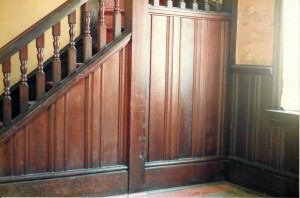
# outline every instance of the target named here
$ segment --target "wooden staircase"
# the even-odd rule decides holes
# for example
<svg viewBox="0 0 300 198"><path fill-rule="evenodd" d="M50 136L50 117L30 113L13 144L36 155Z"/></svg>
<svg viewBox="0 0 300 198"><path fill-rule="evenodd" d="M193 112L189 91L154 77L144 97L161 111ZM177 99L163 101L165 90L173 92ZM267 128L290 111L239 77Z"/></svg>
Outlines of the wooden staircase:
<svg viewBox="0 0 300 198"><path fill-rule="evenodd" d="M115 1L113 16L113 28L106 27L105 18L105 1L99 1L98 19L99 17L98 32L98 40L91 37L91 20L92 8L93 1L83 0L72 0L65 3L32 26L16 38L0 49L0 62L3 65L2 70L4 77L3 81L5 90L0 99L2 104L0 108L1 113L0 118L0 134L1 136L23 119L38 106L41 105L43 100L53 94L52 90L58 87L62 88L69 77L79 75L78 70L88 63L97 52L99 53L106 49L107 43L121 36L121 30L125 31L121 26L121 22L120 1ZM19 83L10 86L10 77L12 69L11 61L10 57L18 52L19 53L21 78ZM37 58L37 68L29 74L27 74L28 51L28 45L32 40L36 40ZM60 21L66 16L68 16L70 43L62 49L60 49ZM44 62L44 56L43 51L45 47L45 31L52 27L53 43L53 48L54 52L53 57ZM81 25L82 33L78 38L75 38L75 25ZM82 24L76 24L76 14L81 14ZM81 7L82 14L76 12L77 7Z"/></svg>

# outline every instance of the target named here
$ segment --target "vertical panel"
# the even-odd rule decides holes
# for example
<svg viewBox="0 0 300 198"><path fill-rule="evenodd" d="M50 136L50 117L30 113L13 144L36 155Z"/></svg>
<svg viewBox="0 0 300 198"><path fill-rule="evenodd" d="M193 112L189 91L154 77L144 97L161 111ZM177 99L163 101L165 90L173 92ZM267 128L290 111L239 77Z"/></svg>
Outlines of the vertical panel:
<svg viewBox="0 0 300 198"><path fill-rule="evenodd" d="M103 93L102 97L101 128L101 164L104 166L113 165L117 164L118 160L118 118L119 114L118 110L119 106L119 53L116 53L110 57L103 65L103 82L102 87Z"/></svg>
<svg viewBox="0 0 300 198"><path fill-rule="evenodd" d="M221 33L221 26L219 21L209 21L208 26L208 33L207 37L208 41L208 63L209 69L208 67L209 72L207 72L207 81L206 94L207 92L206 105L207 109L210 109L207 112L206 123L207 121L206 130L206 152L205 150L206 155L212 155L216 154L219 147L220 142L218 140L220 126L219 113L220 108L219 103L220 97L219 93L220 93L220 62L220 55Z"/></svg>
<svg viewBox="0 0 300 198"><path fill-rule="evenodd" d="M200 83L203 77L205 80L205 75L201 77L204 68L206 67L205 62L203 63L206 57L205 55L203 56L204 53L206 53L206 43L204 43L206 39L204 39L203 34L203 30L207 30L205 28L206 26L201 22L204 20L196 20L195 23L195 39L194 62L194 76L193 99L193 109L192 132L192 157L201 156L201 151L203 135L204 130L202 130L201 125L202 125L202 121L204 117L201 113L202 109L205 108L205 105L201 105L201 95L206 93L202 92L203 90L201 89L204 84Z"/></svg>
<svg viewBox="0 0 300 198"><path fill-rule="evenodd" d="M101 85L102 79L101 81L102 73L102 67L98 67L93 73L92 78L92 106L92 121L91 125L92 129L91 134L92 138L91 139L91 167L98 167L100 164L100 136L100 123L101 117L100 110L101 102L100 104L101 98Z"/></svg>
<svg viewBox="0 0 300 198"><path fill-rule="evenodd" d="M258 95L257 99L259 103L259 111L257 111L258 120L259 120L258 126L257 143L257 152L256 154L257 158L257 162L258 162L265 165L269 165L270 163L270 151L271 129L269 123L269 119L267 114L266 109L271 109L272 107L271 100L272 102L272 76L260 76L258 80L259 80L259 88L258 92L259 96Z"/></svg>
<svg viewBox="0 0 300 198"><path fill-rule="evenodd" d="M26 173L26 133L26 128L24 128L18 132L12 139L13 142L12 147L12 160L14 161L13 165L12 174L15 175L21 175Z"/></svg>
<svg viewBox="0 0 300 198"><path fill-rule="evenodd" d="M238 96L237 113L236 111L237 115L236 131L235 144L236 146L235 151L235 155L239 157L244 158L246 155L246 144L248 120L249 115L248 114L248 108L250 85L250 76L248 75L239 75L238 88L239 88L238 92Z"/></svg>
<svg viewBox="0 0 300 198"><path fill-rule="evenodd" d="M180 123L179 146L179 157L191 157L191 147L192 125L192 107L193 85L193 72L194 62L193 58L194 54L194 19L181 18L181 24L180 47Z"/></svg>
<svg viewBox="0 0 300 198"><path fill-rule="evenodd" d="M9 142L1 143L0 146L0 157L1 161L0 166L0 176L6 176L10 175L11 170L10 165L11 167L10 154L10 147L11 145L10 140Z"/></svg>
<svg viewBox="0 0 300 198"><path fill-rule="evenodd" d="M85 168L89 168L91 164L91 156L92 152L91 148L92 134L91 132L92 128L92 93L93 95L92 90L93 76L91 73L85 80L85 149L84 153L85 151L84 157L85 155L84 164Z"/></svg>
<svg viewBox="0 0 300 198"><path fill-rule="evenodd" d="M30 155L30 172L33 173L45 172L48 171L49 165L49 115L49 111L45 111L40 115L31 123L29 124L30 144L30 151L29 149Z"/></svg>
<svg viewBox="0 0 300 198"><path fill-rule="evenodd" d="M151 67L150 90L150 103L149 138L149 161L158 160L163 160L164 142L164 116L165 92L166 58L166 37L167 21L167 17L163 16L152 16L152 22L151 55Z"/></svg>
<svg viewBox="0 0 300 198"><path fill-rule="evenodd" d="M65 98L63 95L56 103L54 107L55 111L55 114L53 122L55 130L54 131L54 142L55 148L54 147L55 156L55 160L54 158L55 164L55 171L63 171L65 168L65 154L65 149L64 151L65 145L65 140L64 142L65 136L65 112L66 114L65 107Z"/></svg>
<svg viewBox="0 0 300 198"><path fill-rule="evenodd" d="M167 160L174 159L178 158L178 137L179 133L178 122L178 118L179 88L179 55L180 33L180 17L170 17L168 20L168 32L169 38L168 36L167 55L167 73L166 77L167 81L166 100L166 105L165 110L166 108L165 128L166 134L164 142L165 146L165 159Z"/></svg>
<svg viewBox="0 0 300 198"><path fill-rule="evenodd" d="M85 103L85 80L82 80L69 91L66 100L67 109L66 118L67 130L66 128L67 157L67 169L76 169L84 167L85 153L85 139L86 141L85 132L85 118L86 114Z"/></svg>
<svg viewBox="0 0 300 198"><path fill-rule="evenodd" d="M126 47L120 51L120 58L119 89L119 95L120 93L119 102L119 135L118 133L119 139L118 158L118 164L127 164L127 159L128 155L127 154L128 150L127 145L129 129L128 120L129 111L130 107L130 103L128 98L129 94L129 90L128 88L130 81L129 82L130 79L128 73L129 69L129 65L127 63L128 52L128 48Z"/></svg>

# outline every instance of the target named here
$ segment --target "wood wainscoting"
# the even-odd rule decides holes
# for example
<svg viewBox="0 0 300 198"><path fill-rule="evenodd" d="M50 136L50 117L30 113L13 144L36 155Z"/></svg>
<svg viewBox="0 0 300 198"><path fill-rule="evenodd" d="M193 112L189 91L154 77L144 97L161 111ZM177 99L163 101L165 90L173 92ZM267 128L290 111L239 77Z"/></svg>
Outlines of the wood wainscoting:
<svg viewBox="0 0 300 198"><path fill-rule="evenodd" d="M131 33L126 33L113 43L101 54L96 55L90 62L78 70L79 75L68 79L61 84L65 89L55 88L45 100L28 116L24 122L9 129L2 138L0 146L0 188L1 196L91 196L126 193L128 192L128 167L129 105L129 79L130 71L128 55L129 51L128 45L131 38Z"/></svg>
<svg viewBox="0 0 300 198"><path fill-rule="evenodd" d="M226 98L229 27L230 15L223 13L205 12L171 8L149 6L149 18L144 20L151 24L149 39L144 41L145 45L149 46L150 58L148 100L149 98L148 127L145 142L145 189L152 189L164 187L185 185L212 181L221 180L224 166L224 119Z"/></svg>
<svg viewBox="0 0 300 198"><path fill-rule="evenodd" d="M278 114L270 114L267 110L273 108L273 78L272 67L268 66L240 65L231 66L232 82L231 121L230 150L226 165L225 179L229 181L270 195L279 196L299 196L299 135L299 115L293 115L289 114L278 116Z"/></svg>

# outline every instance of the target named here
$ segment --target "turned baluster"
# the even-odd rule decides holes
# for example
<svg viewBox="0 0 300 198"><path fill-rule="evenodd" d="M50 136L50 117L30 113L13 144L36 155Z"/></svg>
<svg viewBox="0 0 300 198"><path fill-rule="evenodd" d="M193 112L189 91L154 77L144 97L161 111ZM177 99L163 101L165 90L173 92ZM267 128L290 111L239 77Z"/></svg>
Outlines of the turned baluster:
<svg viewBox="0 0 300 198"><path fill-rule="evenodd" d="M52 29L52 33L54 41L53 42L54 52L52 64L52 76L53 86L57 86L61 81L61 63L59 55L59 51L60 41L59 42L60 34L60 22L59 22L53 26Z"/></svg>
<svg viewBox="0 0 300 198"><path fill-rule="evenodd" d="M208 2L210 0L205 0L205 10L208 11L210 10L210 6Z"/></svg>
<svg viewBox="0 0 300 198"><path fill-rule="evenodd" d="M12 114L11 104L10 89L10 79L11 67L11 63L10 59L9 59L2 63L2 70L4 78L3 80L4 86L4 90L3 107L3 125L6 126L11 122Z"/></svg>
<svg viewBox="0 0 300 198"><path fill-rule="evenodd" d="M172 0L168 0L167 3L167 7L173 7L173 1Z"/></svg>
<svg viewBox="0 0 300 198"><path fill-rule="evenodd" d="M21 64L20 68L21 74L21 84L19 89L20 99L20 113L21 113L25 112L28 108L28 92L27 75L27 71L28 53L28 47L26 46L19 51L19 57Z"/></svg>
<svg viewBox="0 0 300 198"><path fill-rule="evenodd" d="M185 4L184 0L180 0L178 4L178 7L182 9L185 9L186 8L186 4Z"/></svg>
<svg viewBox="0 0 300 198"><path fill-rule="evenodd" d="M114 9L113 26L113 39L115 39L121 35L121 20L120 5L119 0L114 0Z"/></svg>
<svg viewBox="0 0 300 198"><path fill-rule="evenodd" d="M83 7L84 17L84 27L83 44L83 62L85 62L89 61L92 57L92 38L90 34L91 33L90 30L91 14L91 10L92 6L91 1L89 1L85 3Z"/></svg>
<svg viewBox="0 0 300 198"><path fill-rule="evenodd" d="M192 3L192 9L194 10L198 10L198 5L197 0L193 0Z"/></svg>
<svg viewBox="0 0 300 198"><path fill-rule="evenodd" d="M70 29L69 28L70 44L68 50L68 73L69 75L75 72L76 70L76 59L77 59L76 55L75 38L75 34L76 16L76 9L75 11L68 15L68 21Z"/></svg>
<svg viewBox="0 0 300 198"><path fill-rule="evenodd" d="M151 0L151 4L154 6L159 6L160 2L159 0Z"/></svg>
<svg viewBox="0 0 300 198"><path fill-rule="evenodd" d="M105 15L105 0L98 0L99 4L98 25L98 50L99 52L105 48L106 46L106 32Z"/></svg>
<svg viewBox="0 0 300 198"><path fill-rule="evenodd" d="M216 0L216 11L220 12L222 10L222 6L219 0Z"/></svg>
<svg viewBox="0 0 300 198"><path fill-rule="evenodd" d="M37 67L38 70L36 74L36 96L37 100L39 100L44 96L45 92L45 74L43 68L43 64L44 54L43 54L45 42L44 41L44 33L43 33L36 39L37 57L38 62Z"/></svg>

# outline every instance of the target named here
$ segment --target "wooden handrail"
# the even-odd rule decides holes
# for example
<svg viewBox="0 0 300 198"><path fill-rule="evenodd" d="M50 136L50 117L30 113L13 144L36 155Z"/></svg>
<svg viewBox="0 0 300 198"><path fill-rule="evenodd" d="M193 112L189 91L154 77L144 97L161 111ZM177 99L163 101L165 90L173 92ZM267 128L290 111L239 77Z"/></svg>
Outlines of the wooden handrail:
<svg viewBox="0 0 300 198"><path fill-rule="evenodd" d="M120 50L130 42L131 38L131 31L125 30L122 35L111 42L105 49L98 53L94 56L87 62L83 66L78 69L77 74L73 74L69 76L64 79L63 83L47 92L45 96L39 101L30 106L28 111L18 116L6 127L0 129L0 142L5 142L13 135L30 121L35 118L36 115L45 110L60 97L67 92L70 88L81 80L85 78L98 66L102 64L110 57L115 53Z"/></svg>
<svg viewBox="0 0 300 198"><path fill-rule="evenodd" d="M68 1L43 18L26 30L14 39L8 43L0 49L0 64L4 62L5 60L13 55L17 52L24 46L31 42L31 41L35 39L47 30L65 17L70 13L74 11L74 10L88 1L89 0L68 0Z"/></svg>

